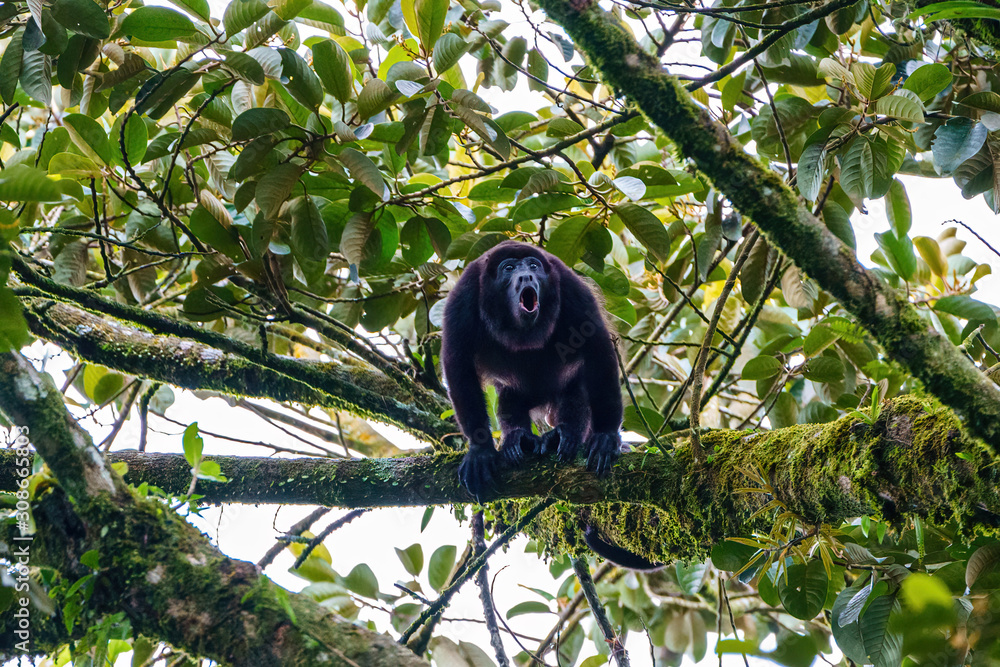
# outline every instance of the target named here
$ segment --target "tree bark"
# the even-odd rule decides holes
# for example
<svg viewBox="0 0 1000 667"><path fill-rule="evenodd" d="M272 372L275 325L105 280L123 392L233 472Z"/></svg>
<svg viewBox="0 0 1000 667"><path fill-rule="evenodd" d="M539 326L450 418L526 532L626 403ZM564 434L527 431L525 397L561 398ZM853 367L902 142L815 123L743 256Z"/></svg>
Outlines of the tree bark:
<svg viewBox="0 0 1000 667"><path fill-rule="evenodd" d="M58 388L17 353L0 354L0 410L18 426L27 427L30 440L61 484L58 488L43 484L31 506L36 529L29 548L31 565L46 565L59 571L64 583L53 601L58 615L66 602L65 594L72 583L93 572L96 577L90 598L83 601L87 619L125 611L135 632L160 639L197 655L234 665L262 667L316 664L410 666L427 664L393 639L343 620L305 596L287 592L262 575L255 565L223 556L199 531L160 502L135 495L102 458L87 435L68 415ZM62 618L48 617L34 608L31 621L33 648L52 650L69 637ZM14 634L17 620L7 613L0 622L0 651L11 649L20 639ZM0 544L16 545L17 526L7 523L0 531ZM96 573L82 561L87 551L96 551L99 561Z"/></svg>

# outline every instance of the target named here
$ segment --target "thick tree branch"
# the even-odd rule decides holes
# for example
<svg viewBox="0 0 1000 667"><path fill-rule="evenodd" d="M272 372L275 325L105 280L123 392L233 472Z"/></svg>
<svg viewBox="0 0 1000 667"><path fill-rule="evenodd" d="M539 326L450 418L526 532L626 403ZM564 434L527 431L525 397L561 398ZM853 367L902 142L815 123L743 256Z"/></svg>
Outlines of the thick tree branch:
<svg viewBox="0 0 1000 667"><path fill-rule="evenodd" d="M288 593L260 574L252 563L229 559L211 545L199 531L158 502L133 496L94 448L88 435L69 417L58 389L17 353L0 354L0 410L20 426L28 428L29 437L62 485L43 494L32 503L32 516L38 529L31 545L32 564L53 566L69 584L92 571L80 561L84 553L95 549L100 559L93 592L86 604L88 612L105 615L125 610L135 632L166 641L197 655L234 665L261 667L322 664L414 666L427 664L389 638L338 618L307 597ZM31 626L43 631L37 638L60 641L57 622L36 611ZM0 619L0 648L14 646L16 622L11 614ZM0 530L0 543L10 544L17 527L9 523ZM72 503L62 489L73 495ZM58 645L42 647L54 651Z"/></svg>
<svg viewBox="0 0 1000 667"><path fill-rule="evenodd" d="M748 518L773 497L809 523L837 523L853 517L880 514L891 519L910 515L929 518L938 526L954 521L966 529L1000 526L1000 471L992 454L963 434L955 415L928 400L905 397L887 403L873 425L849 416L825 425L804 425L768 432L712 431L701 436L706 449L715 453L708 463L695 464L687 448L663 455L626 454L607 480L598 480L581 466L560 466L547 459L501 477L494 500L551 497L582 506L576 513L546 512L547 521L565 521L544 527L548 541L566 551L582 551L582 542L567 542L565 527L575 533L578 516L599 527L608 538L658 562L700 557L718 540L770 526L771 517ZM457 482L458 453L410 458L350 460L212 457L231 481L225 484L199 481L196 489L206 502L312 504L353 508L464 503L474 500ZM191 480L190 465L181 455L119 452L108 455L108 460L128 463L127 481L135 485L146 482L172 493L186 493ZM768 480L772 490L754 494L736 492L754 484L742 471L757 470ZM13 454L0 453L0 470L13 468ZM0 490L8 490L13 475L0 475ZM626 503L624 511L602 503Z"/></svg>
<svg viewBox="0 0 1000 667"><path fill-rule="evenodd" d="M87 362L100 364L119 371L184 388L216 391L232 395L268 398L281 402L288 401L346 410L365 417L393 423L425 439L435 441L456 430L455 426L406 402L407 394L398 384L377 370L335 362L309 362L264 352L235 354L186 338L154 334L124 325L63 303L36 299L25 299L25 316L32 334L59 345Z"/></svg>
<svg viewBox="0 0 1000 667"><path fill-rule="evenodd" d="M751 156L706 110L698 106L675 78L666 73L655 58L645 52L619 20L592 0L538 0L551 19L561 25L605 80L633 102L678 145L680 149L744 215L753 220L769 239L848 309L894 359L908 367L940 400L964 417L969 430L992 447L1000 447L1000 390L984 376L944 337L932 330L905 297L860 265L854 252L833 235L780 178Z"/></svg>

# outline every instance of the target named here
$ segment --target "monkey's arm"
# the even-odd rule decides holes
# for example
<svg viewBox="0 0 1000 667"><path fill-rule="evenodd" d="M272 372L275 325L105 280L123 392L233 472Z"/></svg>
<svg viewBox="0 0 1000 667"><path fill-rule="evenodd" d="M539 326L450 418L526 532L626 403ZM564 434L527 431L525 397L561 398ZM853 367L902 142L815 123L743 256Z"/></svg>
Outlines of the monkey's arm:
<svg viewBox="0 0 1000 667"><path fill-rule="evenodd" d="M463 276L450 296L445 311L445 333L441 354L443 372L448 385L448 392L460 427L469 444L469 450L459 469L460 482L477 498L487 487L492 486L497 454L493 441L485 397L475 363L475 345L483 334L483 326L479 319L478 275Z"/></svg>

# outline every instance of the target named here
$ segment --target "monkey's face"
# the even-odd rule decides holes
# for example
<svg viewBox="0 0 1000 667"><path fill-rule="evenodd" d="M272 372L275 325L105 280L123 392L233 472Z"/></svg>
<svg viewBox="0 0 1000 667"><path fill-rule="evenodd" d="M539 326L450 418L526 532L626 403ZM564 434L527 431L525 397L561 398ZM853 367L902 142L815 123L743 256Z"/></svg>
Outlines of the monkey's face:
<svg viewBox="0 0 1000 667"><path fill-rule="evenodd" d="M549 277L544 264L537 258L528 256L521 258L507 258L498 265L496 279L504 294L514 322L520 328L529 329L534 327L547 304Z"/></svg>

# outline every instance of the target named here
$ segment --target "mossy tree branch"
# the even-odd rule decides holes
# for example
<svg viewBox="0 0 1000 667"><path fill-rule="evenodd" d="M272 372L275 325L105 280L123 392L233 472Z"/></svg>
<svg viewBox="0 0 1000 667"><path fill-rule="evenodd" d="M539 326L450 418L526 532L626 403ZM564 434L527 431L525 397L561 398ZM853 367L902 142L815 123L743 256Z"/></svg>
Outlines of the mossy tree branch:
<svg viewBox="0 0 1000 667"><path fill-rule="evenodd" d="M871 425L850 416L825 425L804 425L766 432L713 431L702 437L707 451L715 451L709 463L695 464L687 448L663 455L625 454L608 480L597 480L581 466L560 466L551 461L538 461L499 480L503 492L490 500L516 500L551 496L579 506L575 513L548 511L537 530L557 552L583 550L574 537L580 518L600 528L614 541L659 562L700 557L718 540L770 528L771 516L748 518L773 497L807 522L835 524L856 516L877 515L890 519L917 515L941 526L953 521L967 531L1000 525L1000 471L992 454L963 433L953 413L928 401L904 396L886 404L880 417ZM349 460L212 457L231 481L225 484L199 481L196 491L208 502L311 504L352 508L467 503L473 500L457 482L458 453L410 458ZM108 460L128 463L127 481L133 484L147 482L173 493L185 493L190 483L190 466L181 455L116 452ZM756 486L743 471L759 471L772 487L755 494L737 493L737 489ZM0 469L13 467L12 455L0 453Z"/></svg>
<svg viewBox="0 0 1000 667"><path fill-rule="evenodd" d="M745 216L753 220L770 240L849 310L894 359L905 365L933 394L963 417L970 432L992 447L1000 447L1000 390L981 373L946 338L932 330L902 294L890 287L859 263L854 252L831 233L775 172L769 170L744 150L723 125L714 120L708 111L697 105L679 82L662 68L656 58L644 51L624 25L612 14L602 9L595 0L538 0L551 19L561 25L605 81L638 106L681 150Z"/></svg>
<svg viewBox="0 0 1000 667"><path fill-rule="evenodd" d="M437 441L456 430L454 425L409 403L412 399L405 389L380 372L360 365L354 366L341 363L304 361L258 351L254 355L233 353L187 338L152 334L63 303L37 299L24 299L26 320L34 335L59 345L87 362L100 364L118 371L192 390L210 390L232 395L257 397L329 407L394 424L426 440Z"/></svg>
<svg viewBox="0 0 1000 667"><path fill-rule="evenodd" d="M427 663L391 639L336 617L306 596L288 593L263 576L252 563L229 559L211 545L196 528L158 502L134 496L94 448L90 438L68 415L58 388L17 353L0 354L0 371L6 381L0 384L0 410L20 426L29 428L30 439L62 485L33 502L32 513L37 529L31 547L32 564L53 566L69 584L93 571L80 561L83 554L94 549L100 558L93 592L84 605L84 619L125 611L135 632L166 641L197 655L234 665L262 667L315 664L417 666ZM31 625L40 631L32 639L53 642L52 646L33 646L54 651L63 636L54 620L36 611ZM11 614L0 620L0 649L15 645L16 621ZM11 544L16 527L9 523L0 532L0 542ZM54 600L60 610L63 600Z"/></svg>

